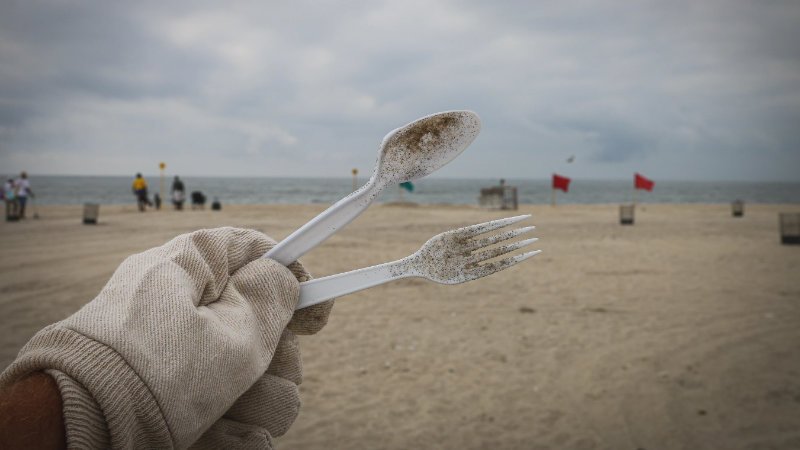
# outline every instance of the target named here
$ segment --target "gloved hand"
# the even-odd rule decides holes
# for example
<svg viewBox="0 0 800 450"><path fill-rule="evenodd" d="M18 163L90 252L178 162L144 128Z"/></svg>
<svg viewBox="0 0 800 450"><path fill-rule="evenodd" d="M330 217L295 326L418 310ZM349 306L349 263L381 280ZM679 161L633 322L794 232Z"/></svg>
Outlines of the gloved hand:
<svg viewBox="0 0 800 450"><path fill-rule="evenodd" d="M300 405L298 386L302 380L302 367L297 336L314 334L323 328L327 320L334 301L329 301L296 311L282 335L267 372L244 394L235 403L191 448L199 449L240 448L252 448L257 449L272 448L271 437L279 437L286 433L298 414ZM301 264L296 262L287 266L299 282L311 280L311 276Z"/></svg>
<svg viewBox="0 0 800 450"><path fill-rule="evenodd" d="M295 333L314 333L324 325L332 303L323 304L294 313L299 287L294 274L278 263L261 257L275 242L257 231L224 228L182 235L162 246L130 257L122 263L98 297L70 317L37 333L19 354L17 359L0 377L2 387L35 371L45 370L55 378L61 391L69 446L102 447L187 447L197 441L198 446L270 446L270 435L281 435L295 419L299 405L296 385L301 381L301 368ZM294 263L291 268L298 275L308 277L301 265Z"/></svg>

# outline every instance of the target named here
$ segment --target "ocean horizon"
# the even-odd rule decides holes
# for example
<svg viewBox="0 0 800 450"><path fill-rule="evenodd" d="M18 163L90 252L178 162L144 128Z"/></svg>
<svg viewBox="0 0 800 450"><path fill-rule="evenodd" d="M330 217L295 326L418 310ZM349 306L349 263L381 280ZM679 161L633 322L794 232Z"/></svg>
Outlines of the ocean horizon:
<svg viewBox="0 0 800 450"><path fill-rule="evenodd" d="M215 198L224 204L297 204L332 203L350 193L353 186L352 178L250 177L216 177L182 176L187 193L202 191L210 202ZM741 200L747 203L800 203L800 182L694 181L657 181L653 192L636 191L636 201L642 203L729 203L735 200ZM88 203L111 204L130 204L136 202L131 191L132 176L115 176L30 175L30 180L38 205L64 205ZM427 178L413 182L414 192L401 191L400 187L388 187L378 198L378 202L407 201L423 204L464 204L477 205L480 188L499 185L499 178L458 179L446 178ZM558 204L600 204L630 202L634 199L633 180L595 180L573 179L568 193L557 191ZM550 180L522 179L507 178L506 185L518 187L518 202L525 204L548 204L551 199ZM145 176L149 184L151 198L160 188L159 176ZM165 177L163 200L168 200L172 176ZM358 177L358 186L366 182L367 177Z"/></svg>

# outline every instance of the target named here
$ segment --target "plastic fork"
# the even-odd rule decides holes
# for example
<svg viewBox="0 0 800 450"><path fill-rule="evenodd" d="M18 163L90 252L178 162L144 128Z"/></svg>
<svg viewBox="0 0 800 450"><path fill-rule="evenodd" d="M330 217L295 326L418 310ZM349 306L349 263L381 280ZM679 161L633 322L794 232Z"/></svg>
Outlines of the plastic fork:
<svg viewBox="0 0 800 450"><path fill-rule="evenodd" d="M539 239L531 238L495 247L492 246L533 230L534 226L522 227L487 236L482 236L487 233L527 219L531 215L521 215L487 222L441 233L431 238L416 252L403 259L300 283L300 298L296 309L300 309L335 298L398 279L410 277L420 277L442 284L457 284L477 279L509 268L541 252L541 250L530 251L490 262L487 261L525 247Z"/></svg>

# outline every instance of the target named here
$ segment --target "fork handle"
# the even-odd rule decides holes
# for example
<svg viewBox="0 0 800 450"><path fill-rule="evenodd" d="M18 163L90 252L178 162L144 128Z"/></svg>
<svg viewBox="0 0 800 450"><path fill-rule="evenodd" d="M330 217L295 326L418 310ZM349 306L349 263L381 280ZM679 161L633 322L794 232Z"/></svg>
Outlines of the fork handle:
<svg viewBox="0 0 800 450"><path fill-rule="evenodd" d="M317 246L353 220L367 208L383 188L383 185L376 182L372 177L365 185L337 202L302 226L280 242L263 256L273 259L286 266L295 261L301 256Z"/></svg>
<svg viewBox="0 0 800 450"><path fill-rule="evenodd" d="M409 277L420 276L412 270L399 270L399 266L405 261L399 260L390 262L329 276L300 283L300 294L296 310L308 307L336 297L342 296L398 279Z"/></svg>

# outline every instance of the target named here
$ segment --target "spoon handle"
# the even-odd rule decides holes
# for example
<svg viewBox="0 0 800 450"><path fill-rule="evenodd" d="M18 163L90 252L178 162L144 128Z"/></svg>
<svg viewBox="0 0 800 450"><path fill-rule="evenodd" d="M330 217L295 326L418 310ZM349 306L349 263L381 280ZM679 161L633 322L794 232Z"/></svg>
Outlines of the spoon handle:
<svg viewBox="0 0 800 450"><path fill-rule="evenodd" d="M384 187L371 179L368 183L331 206L288 236L269 251L263 256L273 259L286 266L295 261L303 255L314 248L353 220L365 210L377 196Z"/></svg>

